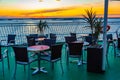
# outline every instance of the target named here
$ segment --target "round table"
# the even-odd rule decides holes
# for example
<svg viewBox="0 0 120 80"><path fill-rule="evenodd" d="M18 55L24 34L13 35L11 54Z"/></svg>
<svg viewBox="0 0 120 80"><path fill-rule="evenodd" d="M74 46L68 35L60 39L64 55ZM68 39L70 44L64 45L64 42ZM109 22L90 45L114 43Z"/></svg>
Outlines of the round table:
<svg viewBox="0 0 120 80"><path fill-rule="evenodd" d="M38 52L46 50L50 48L49 46L45 45L33 45L35 46L31 46L26 49L29 51Z"/></svg>
<svg viewBox="0 0 120 80"><path fill-rule="evenodd" d="M38 59L38 67L33 69L35 69L35 71L31 74L37 74L39 72L47 73L47 71L43 69L45 67L40 67L40 56L42 51L47 50L50 48L49 46L45 45L33 45L35 46L31 46L26 49L31 52L35 52L36 55L37 53Z"/></svg>
<svg viewBox="0 0 120 80"><path fill-rule="evenodd" d="M34 40L36 41L42 41L46 38L38 38L36 39Z"/></svg>
<svg viewBox="0 0 120 80"><path fill-rule="evenodd" d="M75 41L72 43L83 43L83 46L85 46L89 45L89 43L85 41Z"/></svg>

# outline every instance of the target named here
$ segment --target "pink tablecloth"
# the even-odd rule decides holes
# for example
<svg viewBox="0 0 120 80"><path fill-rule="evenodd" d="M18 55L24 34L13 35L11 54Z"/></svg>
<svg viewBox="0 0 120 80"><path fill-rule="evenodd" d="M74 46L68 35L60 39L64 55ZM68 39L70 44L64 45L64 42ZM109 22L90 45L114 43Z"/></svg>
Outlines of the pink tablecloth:
<svg viewBox="0 0 120 80"><path fill-rule="evenodd" d="M31 46L27 48L29 52L30 51L43 51L49 49L50 47L46 45L34 45L36 46Z"/></svg>

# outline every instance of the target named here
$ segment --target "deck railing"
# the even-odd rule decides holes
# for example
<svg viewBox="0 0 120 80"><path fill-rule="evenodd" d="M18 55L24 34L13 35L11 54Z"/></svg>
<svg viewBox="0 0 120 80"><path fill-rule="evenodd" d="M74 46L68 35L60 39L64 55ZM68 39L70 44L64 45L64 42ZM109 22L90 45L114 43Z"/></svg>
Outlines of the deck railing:
<svg viewBox="0 0 120 80"><path fill-rule="evenodd" d="M70 32L74 32L78 34L76 35L79 36L82 34L87 34L91 32L90 28L88 27L84 27L87 26L88 26L88 24L84 22L74 22L70 21L72 22L48 22L49 29L47 29L45 30L45 34L53 33L57 34L57 41L64 41L64 36L68 36ZM0 40L7 39L7 35L10 34L14 34L18 35L16 37L16 43L20 44L25 43L26 43L26 35L30 34L34 34L38 33L39 35L39 32L37 32L37 23L0 23ZM115 33L115 32L119 27L118 23L119 25L120 23L110 22L109 21L109 25L111 25L112 26L110 31L108 32L114 33ZM115 26L117 27L114 27Z"/></svg>

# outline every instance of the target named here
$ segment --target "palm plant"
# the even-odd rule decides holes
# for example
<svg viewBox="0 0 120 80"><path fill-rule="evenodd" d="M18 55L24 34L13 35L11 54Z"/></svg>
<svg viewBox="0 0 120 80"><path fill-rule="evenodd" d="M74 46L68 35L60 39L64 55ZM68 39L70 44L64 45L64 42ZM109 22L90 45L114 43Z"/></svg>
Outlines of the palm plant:
<svg viewBox="0 0 120 80"><path fill-rule="evenodd" d="M94 34L93 34L96 39L98 39L98 37L101 31L102 27L102 22L103 24L102 18L103 17L99 18L98 18L95 23L94 26Z"/></svg>
<svg viewBox="0 0 120 80"><path fill-rule="evenodd" d="M86 15L83 15L84 19L89 25L89 27L91 28L91 32L93 35L94 31L94 25L96 20L97 20L96 16L96 12L93 11L92 8L89 10L87 9L86 11L85 9Z"/></svg>
<svg viewBox="0 0 120 80"><path fill-rule="evenodd" d="M92 7L89 11L89 9L85 10L86 14L87 15L83 15L84 18L83 19L90 25L88 27L92 28L91 29L92 38L92 42L93 42L98 39L99 34L100 34L102 23L102 18L98 18L96 15L96 13L97 12L93 11Z"/></svg>
<svg viewBox="0 0 120 80"><path fill-rule="evenodd" d="M44 21L40 20L38 26L37 27L37 31L41 33L39 34L44 34L45 29L49 28L49 27L46 21Z"/></svg>

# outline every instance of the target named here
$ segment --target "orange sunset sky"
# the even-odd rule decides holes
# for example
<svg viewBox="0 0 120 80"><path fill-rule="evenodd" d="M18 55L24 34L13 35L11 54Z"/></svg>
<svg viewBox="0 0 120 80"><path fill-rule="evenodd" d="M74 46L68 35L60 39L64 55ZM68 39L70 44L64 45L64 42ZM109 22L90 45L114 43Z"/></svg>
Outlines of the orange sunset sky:
<svg viewBox="0 0 120 80"><path fill-rule="evenodd" d="M0 18L5 18L9 17L16 18L51 18L58 17L56 18L73 17L81 17L81 15L85 14L85 9L89 9L92 8L96 11L97 15L99 15L103 16L104 12L104 0L0 0ZM109 1L109 12L108 10L109 17L120 17L120 1Z"/></svg>

